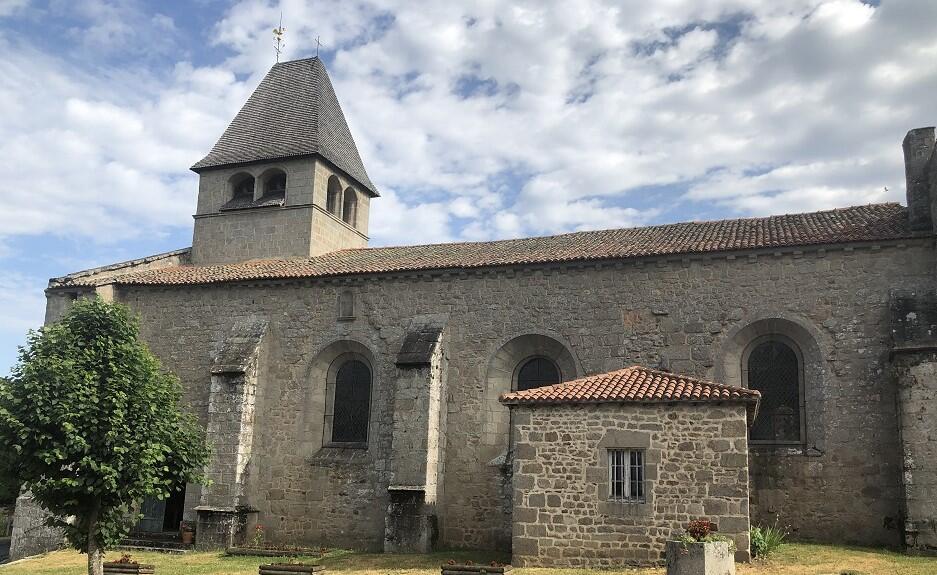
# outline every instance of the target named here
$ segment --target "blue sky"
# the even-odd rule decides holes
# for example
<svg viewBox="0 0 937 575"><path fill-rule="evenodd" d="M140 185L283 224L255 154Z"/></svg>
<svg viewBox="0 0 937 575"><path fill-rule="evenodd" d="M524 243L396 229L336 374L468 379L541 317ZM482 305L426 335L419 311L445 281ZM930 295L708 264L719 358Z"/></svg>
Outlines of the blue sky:
<svg viewBox="0 0 937 575"><path fill-rule="evenodd" d="M906 130L937 122L932 100L937 90L937 3L926 0L863 2L856 0L678 0L651 3L635 0L437 2L406 0L276 1L0 0L0 160L4 206L0 217L0 373L8 370L27 329L41 325L47 278L82 269L188 246L197 180L187 168L205 154L273 62L272 31L282 13L287 30L285 59L313 55L316 36L370 176L383 193L372 205L371 245L490 239L677 221L773 214L904 199L904 184L900 142Z"/></svg>

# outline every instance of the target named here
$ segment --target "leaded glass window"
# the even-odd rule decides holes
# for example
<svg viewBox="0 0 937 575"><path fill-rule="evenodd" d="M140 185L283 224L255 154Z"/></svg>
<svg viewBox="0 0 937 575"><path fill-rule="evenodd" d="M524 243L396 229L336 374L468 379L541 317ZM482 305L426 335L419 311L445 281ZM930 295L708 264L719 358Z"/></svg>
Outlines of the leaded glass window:
<svg viewBox="0 0 937 575"><path fill-rule="evenodd" d="M799 443L802 439L802 407L801 397L802 375L799 357L793 348L784 341L776 338L772 338L757 344L752 349L747 358L747 387L761 392L762 396L758 414L750 432L750 440L783 443Z"/></svg>
<svg viewBox="0 0 937 575"><path fill-rule="evenodd" d="M555 384L560 382L560 377L559 370L553 362L545 358L540 357L536 357L523 364L518 373L517 382L517 391L521 391Z"/></svg>
<svg viewBox="0 0 937 575"><path fill-rule="evenodd" d="M618 449L608 449L609 486L608 498L612 500L633 503L645 503L645 483L644 450Z"/></svg>
<svg viewBox="0 0 937 575"><path fill-rule="evenodd" d="M334 412L332 426L332 441L338 443L367 443L368 433L371 381L371 372L366 364L358 360L349 360L339 368L336 378L334 400Z"/></svg>

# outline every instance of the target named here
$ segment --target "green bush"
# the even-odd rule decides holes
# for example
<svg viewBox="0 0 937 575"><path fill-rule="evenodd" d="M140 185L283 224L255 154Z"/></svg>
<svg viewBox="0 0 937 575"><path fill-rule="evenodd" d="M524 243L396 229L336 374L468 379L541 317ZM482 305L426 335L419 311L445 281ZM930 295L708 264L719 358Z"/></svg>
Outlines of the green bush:
<svg viewBox="0 0 937 575"><path fill-rule="evenodd" d="M763 558L767 557L779 549L783 543L787 535L787 531L776 524L773 526L755 526L750 529L750 541L752 556L758 558Z"/></svg>

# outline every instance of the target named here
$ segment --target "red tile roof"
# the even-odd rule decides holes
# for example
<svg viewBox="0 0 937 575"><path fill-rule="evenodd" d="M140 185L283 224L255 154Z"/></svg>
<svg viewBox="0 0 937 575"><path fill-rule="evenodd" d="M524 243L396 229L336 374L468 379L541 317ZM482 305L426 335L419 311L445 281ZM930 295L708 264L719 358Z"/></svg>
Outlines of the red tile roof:
<svg viewBox="0 0 937 575"><path fill-rule="evenodd" d="M851 207L819 212L766 217L676 224L573 233L553 236L498 241L352 249L341 250L312 258L255 260L230 264L203 266L182 265L125 274L114 280L117 284L134 285L148 284L161 285L202 284L270 279L309 278L348 275L441 269L467 269L499 266L617 259L744 250L903 239L912 237L905 208L895 202ZM77 281L67 277L53 281L53 286L82 285Z"/></svg>
<svg viewBox="0 0 937 575"><path fill-rule="evenodd" d="M749 403L751 419L762 394L756 390L734 387L639 366L632 366L620 370L589 376L563 383L521 391L502 394L499 399L502 403L510 405L573 404L592 403L622 403L723 402L727 401Z"/></svg>

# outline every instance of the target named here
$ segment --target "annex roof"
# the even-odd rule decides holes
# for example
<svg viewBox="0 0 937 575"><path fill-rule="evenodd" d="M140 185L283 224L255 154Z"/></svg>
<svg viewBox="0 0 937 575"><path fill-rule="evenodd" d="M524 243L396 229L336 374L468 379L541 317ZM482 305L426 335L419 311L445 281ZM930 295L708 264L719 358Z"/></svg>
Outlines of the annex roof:
<svg viewBox="0 0 937 575"><path fill-rule="evenodd" d="M562 383L503 394L499 401L508 404L637 402L664 402L687 401L691 402L736 400L757 402L760 397L759 391L725 385L635 365L611 372L588 376Z"/></svg>
<svg viewBox="0 0 937 575"><path fill-rule="evenodd" d="M366 171L323 62L317 57L274 64L206 157L191 167L194 171L260 161L318 154L333 164L374 195L379 195Z"/></svg>
<svg viewBox="0 0 937 575"><path fill-rule="evenodd" d="M261 259L235 263L203 266L177 265L120 275L110 281L125 285L192 285L272 279L296 279L429 270L461 270L499 266L622 259L819 245L896 240L915 237L908 225L907 209L896 203L884 203L799 214L703 222L691 222L645 227L569 233L561 235L498 241L352 249L341 250L310 258L290 259ZM96 285L94 277L67 277L52 281L52 288L73 285Z"/></svg>
<svg viewBox="0 0 937 575"><path fill-rule="evenodd" d="M730 386L635 365L612 372L588 376L559 384L502 394L499 400L506 405L546 405L600 403L663 403L686 402L690 403L713 402L739 402L751 404L749 418L753 420L761 394L756 390Z"/></svg>

